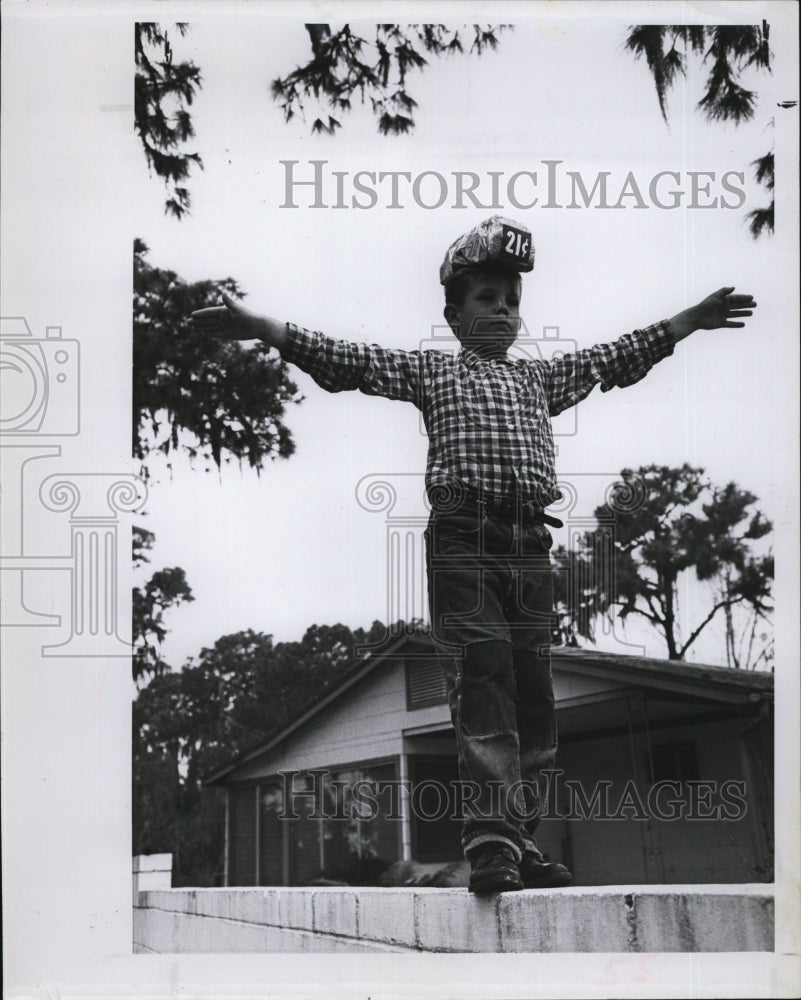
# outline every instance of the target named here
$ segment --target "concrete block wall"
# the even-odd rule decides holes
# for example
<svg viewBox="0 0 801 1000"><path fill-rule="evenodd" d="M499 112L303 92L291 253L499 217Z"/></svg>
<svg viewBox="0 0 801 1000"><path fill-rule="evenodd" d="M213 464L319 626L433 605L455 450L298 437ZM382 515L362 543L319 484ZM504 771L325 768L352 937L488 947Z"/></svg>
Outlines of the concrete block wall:
<svg viewBox="0 0 801 1000"><path fill-rule="evenodd" d="M172 872L172 853L134 856L132 870L134 906L136 905L138 893L142 891L167 889L171 888Z"/></svg>
<svg viewBox="0 0 801 1000"><path fill-rule="evenodd" d="M634 952L771 951L774 947L773 898L770 886L762 885L575 887L558 890L528 890L482 898L473 896L464 889L327 887L301 888L148 889L137 894L134 912L134 951L166 953L191 952L388 952L392 951L473 952Z"/></svg>

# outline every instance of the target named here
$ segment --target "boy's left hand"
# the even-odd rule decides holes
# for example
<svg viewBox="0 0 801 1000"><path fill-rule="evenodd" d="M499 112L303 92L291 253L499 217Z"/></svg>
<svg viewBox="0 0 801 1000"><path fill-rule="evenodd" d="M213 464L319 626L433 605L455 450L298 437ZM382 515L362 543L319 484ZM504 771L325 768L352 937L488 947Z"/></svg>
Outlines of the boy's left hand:
<svg viewBox="0 0 801 1000"><path fill-rule="evenodd" d="M713 293L696 305L685 310L671 318L669 322L673 330L676 341L680 341L696 330L730 329L741 328L746 325L741 320L752 315L756 304L752 296L745 294L733 294L734 286L722 288Z"/></svg>
<svg viewBox="0 0 801 1000"><path fill-rule="evenodd" d="M741 318L750 317L756 304L752 296L745 294L733 294L735 286L722 288L708 296L693 309L695 315L696 329L741 328L745 326L744 322L736 321Z"/></svg>

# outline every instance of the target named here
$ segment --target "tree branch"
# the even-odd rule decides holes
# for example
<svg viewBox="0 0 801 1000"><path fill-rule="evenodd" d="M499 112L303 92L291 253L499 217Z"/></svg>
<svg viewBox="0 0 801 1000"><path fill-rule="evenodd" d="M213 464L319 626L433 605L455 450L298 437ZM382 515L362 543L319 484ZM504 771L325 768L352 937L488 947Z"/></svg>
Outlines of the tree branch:
<svg viewBox="0 0 801 1000"><path fill-rule="evenodd" d="M680 654L682 658L690 646L695 640L701 632L709 623L718 611L723 607L735 605L743 600L743 595L739 597L722 601L717 603L706 617L692 633L685 644L681 647Z"/></svg>

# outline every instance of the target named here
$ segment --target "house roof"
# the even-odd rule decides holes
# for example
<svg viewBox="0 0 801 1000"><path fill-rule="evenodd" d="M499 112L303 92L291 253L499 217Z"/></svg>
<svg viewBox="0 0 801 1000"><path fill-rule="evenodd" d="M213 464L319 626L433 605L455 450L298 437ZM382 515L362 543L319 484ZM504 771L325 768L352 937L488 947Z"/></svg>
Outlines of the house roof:
<svg viewBox="0 0 801 1000"><path fill-rule="evenodd" d="M715 701L760 701L773 695L774 677L772 673L739 670L723 667L597 651L592 649L554 646L551 652L552 664L569 672L604 677L631 685L660 689L709 698ZM290 722L265 742L237 756L229 763L206 777L203 784L212 785L223 783L228 774L242 765L267 753L353 687L381 664L388 661L402 650L409 652L411 647L417 646L417 656L422 651L433 653L433 644L429 635L417 631L404 634L378 655L366 654L340 682L321 697L311 702Z"/></svg>
<svg viewBox="0 0 801 1000"><path fill-rule="evenodd" d="M765 695L774 691L774 677L772 673L740 670L725 667L604 652L594 650L564 647L553 647L551 653L552 663L583 673L613 675L627 681L647 686L668 686L674 689L681 688L689 693L714 692L719 696L729 693L747 696L752 693Z"/></svg>

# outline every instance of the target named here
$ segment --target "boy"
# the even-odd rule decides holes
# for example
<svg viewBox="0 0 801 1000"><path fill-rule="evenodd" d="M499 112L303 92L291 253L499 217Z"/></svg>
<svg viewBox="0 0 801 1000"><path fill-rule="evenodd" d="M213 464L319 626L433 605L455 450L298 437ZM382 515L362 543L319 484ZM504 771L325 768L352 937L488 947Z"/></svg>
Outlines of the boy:
<svg viewBox="0 0 801 1000"><path fill-rule="evenodd" d="M570 884L572 876L563 865L545 862L533 839L538 817L538 785L541 773L553 765L557 742L550 660L553 593L548 524L562 526L543 509L558 498L550 417L579 402L599 383L603 391L636 383L694 329L741 328L756 303L726 287L665 322L553 361L511 359L506 355L520 329L521 274L534 268L534 247L527 227L495 215L452 243L439 270L446 300L444 316L462 346L457 357L436 351L395 351L333 339L251 313L225 295L225 305L193 313L196 328L237 339L263 339L330 391L351 389L414 403L422 412L430 442L425 484L432 511L426 533L426 558L432 633L448 681L449 701L456 736L463 809L462 846L471 866L469 890L484 893Z"/></svg>

